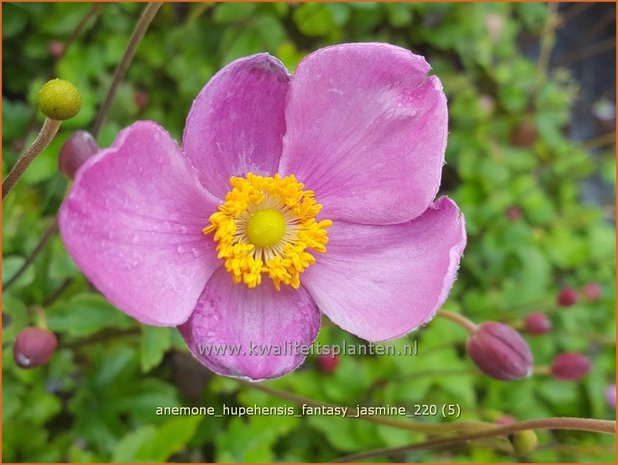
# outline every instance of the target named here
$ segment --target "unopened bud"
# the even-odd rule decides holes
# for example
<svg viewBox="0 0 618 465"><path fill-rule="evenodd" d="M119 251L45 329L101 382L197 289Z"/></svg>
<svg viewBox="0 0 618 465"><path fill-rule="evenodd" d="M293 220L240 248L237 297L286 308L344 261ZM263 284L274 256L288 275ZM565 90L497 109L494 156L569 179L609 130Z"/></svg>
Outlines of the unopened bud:
<svg viewBox="0 0 618 465"><path fill-rule="evenodd" d="M538 445L538 441L536 433L532 430L525 430L514 433L509 438L513 446L515 453L519 455L526 455L534 451Z"/></svg>
<svg viewBox="0 0 618 465"><path fill-rule="evenodd" d="M549 318L545 313L541 312L533 312L526 316L524 323L524 327L526 332L530 334L537 335L545 334L551 330L552 326L551 320Z"/></svg>
<svg viewBox="0 0 618 465"><path fill-rule="evenodd" d="M598 301L601 297L602 293L602 289L599 283L592 282L586 284L583 288L583 292L584 296L587 300L591 302Z"/></svg>
<svg viewBox="0 0 618 465"><path fill-rule="evenodd" d="M506 414L504 414L500 416L495 420L495 424L502 426L510 425L511 424L516 423L517 420L514 416Z"/></svg>
<svg viewBox="0 0 618 465"><path fill-rule="evenodd" d="M592 369L592 363L589 358L579 353L572 352L570 353L562 353L555 357L551 366L551 373L554 378L565 381L575 381L584 377Z"/></svg>
<svg viewBox="0 0 618 465"><path fill-rule="evenodd" d="M340 362L339 356L335 354L319 354L317 358L317 365L320 371L324 373L333 373L337 368Z"/></svg>
<svg viewBox="0 0 618 465"><path fill-rule="evenodd" d="M527 148L532 146L537 141L538 133L535 122L532 119L528 118L519 123L511 132L509 141L512 146L516 147Z"/></svg>
<svg viewBox="0 0 618 465"><path fill-rule="evenodd" d="M507 325L495 322L484 322L478 326L468 339L467 344L468 353L479 369L488 376L501 380L514 380L528 377L532 372L533 357L528 345L518 332Z"/></svg>
<svg viewBox="0 0 618 465"><path fill-rule="evenodd" d="M61 148L59 153L58 162L59 168L62 173L69 178L73 179L76 172L83 164L87 160L99 150L96 142L92 135L86 131L78 130L69 138L66 141Z"/></svg>
<svg viewBox="0 0 618 465"><path fill-rule="evenodd" d="M53 58L60 58L64 53L65 47L63 43L59 41L55 40L52 41L48 43L48 51Z"/></svg>
<svg viewBox="0 0 618 465"><path fill-rule="evenodd" d="M38 96L38 100L41 111L50 119L61 121L69 119L73 117L80 111L81 105L81 97L78 89L71 82L60 79L53 79L44 84L40 90Z"/></svg>
<svg viewBox="0 0 618 465"><path fill-rule="evenodd" d="M557 299L557 303L561 306L567 307L575 304L578 299L578 295L575 289L568 287L566 287L561 289L558 295Z"/></svg>
<svg viewBox="0 0 618 465"><path fill-rule="evenodd" d="M14 359L17 365L23 368L31 368L47 364L57 347L57 339L54 333L46 329L34 327L27 327L18 334L14 343L13 350Z"/></svg>
<svg viewBox="0 0 618 465"><path fill-rule="evenodd" d="M522 213L520 208L516 206L512 206L507 209L506 214L508 220L512 222L514 222L520 220L522 216Z"/></svg>
<svg viewBox="0 0 618 465"><path fill-rule="evenodd" d="M150 99L149 94L145 90L139 89L135 91L134 98L135 104L140 108L142 108L148 105Z"/></svg>

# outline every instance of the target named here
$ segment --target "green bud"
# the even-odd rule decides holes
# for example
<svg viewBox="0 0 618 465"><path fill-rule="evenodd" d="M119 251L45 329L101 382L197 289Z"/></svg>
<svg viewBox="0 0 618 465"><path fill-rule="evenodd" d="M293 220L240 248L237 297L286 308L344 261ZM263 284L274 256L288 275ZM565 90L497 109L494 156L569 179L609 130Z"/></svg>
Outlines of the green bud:
<svg viewBox="0 0 618 465"><path fill-rule="evenodd" d="M529 454L535 450L537 446L538 442L537 436L534 430L525 430L514 433L510 438L513 448L516 454L521 455L525 455Z"/></svg>
<svg viewBox="0 0 618 465"><path fill-rule="evenodd" d="M41 110L48 118L61 121L69 119L76 115L80 110L81 106L81 97L79 91L73 84L68 81L60 79L54 79L47 82L40 90L38 96L38 100Z"/></svg>

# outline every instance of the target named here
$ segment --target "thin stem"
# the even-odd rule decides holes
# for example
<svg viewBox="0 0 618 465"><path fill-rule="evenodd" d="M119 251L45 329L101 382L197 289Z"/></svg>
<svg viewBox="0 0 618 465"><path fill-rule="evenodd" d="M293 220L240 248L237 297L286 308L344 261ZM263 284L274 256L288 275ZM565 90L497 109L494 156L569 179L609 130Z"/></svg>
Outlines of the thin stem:
<svg viewBox="0 0 618 465"><path fill-rule="evenodd" d="M397 420L386 417L374 415L364 415L359 411L357 407L348 407L349 413L345 415L349 418L356 418L374 423L409 431L428 433L445 433L463 431L471 431L484 430L495 426L491 423L475 421L461 421L445 423L435 423L437 424ZM248 388L264 392L273 396L299 404L317 407L336 407L340 409L345 407L312 399L265 385L238 380L241 385Z"/></svg>
<svg viewBox="0 0 618 465"><path fill-rule="evenodd" d="M72 45L80 35L84 29L90 19L94 17L100 12L101 6L99 3L94 3L90 9L84 16L78 24L75 29L66 41L62 50L62 52L56 61L60 61L64 56Z"/></svg>
<svg viewBox="0 0 618 465"><path fill-rule="evenodd" d="M124 54L114 73L111 84L105 99L97 115L92 134L95 139L97 138L103 125L105 124L109 110L118 88L123 79L134 56L140 42L159 9L164 4L151 2L147 4L133 31Z"/></svg>
<svg viewBox="0 0 618 465"><path fill-rule="evenodd" d="M103 105L100 109L95 123L97 130L92 132L95 139L106 118L107 113L115 95L117 88L121 81L135 53L136 48L152 20L155 14L161 6L161 2L147 5L131 37L124 55L121 61L118 65L114 73L114 81L107 94ZM47 229L37 245L21 267L7 282L2 288L6 291L28 268L34 262L45 246L58 230L57 219L53 224ZM89 15L94 15L93 10L90 10ZM87 21L85 16L83 23Z"/></svg>
<svg viewBox="0 0 618 465"><path fill-rule="evenodd" d="M588 59L596 55L610 51L614 49L616 44L615 38L610 38L584 48L572 53L568 54L558 61L558 66L567 67L579 61Z"/></svg>
<svg viewBox="0 0 618 465"><path fill-rule="evenodd" d="M610 145L614 145L616 142L616 131L611 131L613 132L608 132L595 137L584 142L582 144L583 147L588 150L592 150L606 146Z"/></svg>
<svg viewBox="0 0 618 465"><path fill-rule="evenodd" d="M549 66L549 62L551 54L551 51L555 41L555 30L558 23L557 8L557 3L550 3L548 6L548 14L542 34L537 69L538 72L536 85L538 86L545 78Z"/></svg>
<svg viewBox="0 0 618 465"><path fill-rule="evenodd" d="M30 164L49 144L55 136L61 124L61 121L46 118L42 127L33 144L24 151L15 164L3 182L2 187L2 199L4 200Z"/></svg>
<svg viewBox="0 0 618 465"><path fill-rule="evenodd" d="M8 290L19 278L34 261L42 251L47 243L54 235L58 229L58 225L57 220L55 220L46 230L33 251L31 253L26 259L24 263L10 279L6 283L3 287L4 291Z"/></svg>
<svg viewBox="0 0 618 465"><path fill-rule="evenodd" d="M403 446L377 449L348 455L338 458L333 462L353 462L374 457L406 453L413 450L445 447L474 440L498 436L506 436L515 432L533 429L549 429L576 430L612 434L616 433L616 425L615 421L583 418L557 417L543 419L522 421L508 425L496 427L486 430L473 432L445 438L440 438Z"/></svg>
<svg viewBox="0 0 618 465"><path fill-rule="evenodd" d="M460 314L446 310L440 310L437 315L452 321L465 329L471 334L476 330L477 326L476 324L467 318Z"/></svg>
<svg viewBox="0 0 618 465"><path fill-rule="evenodd" d="M63 348L67 348L74 349L105 341L111 339L119 337L124 337L136 335L140 333L140 328L130 328L122 330L108 330L98 333L87 338L78 340L63 344Z"/></svg>

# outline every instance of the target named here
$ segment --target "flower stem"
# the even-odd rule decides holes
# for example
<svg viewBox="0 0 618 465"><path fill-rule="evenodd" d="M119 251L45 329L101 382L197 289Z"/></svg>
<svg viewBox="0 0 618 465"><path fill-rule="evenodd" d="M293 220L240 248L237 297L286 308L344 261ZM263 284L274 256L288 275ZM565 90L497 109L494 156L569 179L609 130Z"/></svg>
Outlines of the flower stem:
<svg viewBox="0 0 618 465"><path fill-rule="evenodd" d="M347 417L354 419L359 419L404 430L425 433L445 433L461 431L473 431L484 430L495 427L493 423L488 423L477 421L460 421L444 423L424 423L418 422L397 420L387 417L375 415L364 415L360 413L357 407L349 407ZM316 407L337 407L341 408L341 406L312 399L265 385L238 380L241 385L248 388L264 392L273 396L299 404L304 404Z"/></svg>
<svg viewBox="0 0 618 465"><path fill-rule="evenodd" d="M26 149L19 158L3 182L2 187L2 199L4 200L30 164L35 158L39 154L48 146L55 136L61 124L62 121L46 118L40 132L39 133L31 146Z"/></svg>
<svg viewBox="0 0 618 465"><path fill-rule="evenodd" d="M477 326L476 324L467 318L460 314L446 310L439 310L437 315L450 320L454 322L465 329L471 334L476 330Z"/></svg>
<svg viewBox="0 0 618 465"><path fill-rule="evenodd" d="M164 3L152 2L147 4L131 35L128 45L123 56L114 73L111 84L105 99L97 115L92 133L93 137L97 138L103 125L105 124L109 110L118 88L123 79L134 56L140 42L159 9Z"/></svg>
<svg viewBox="0 0 618 465"><path fill-rule="evenodd" d="M520 431L535 429L549 429L576 430L612 434L616 434L616 425L615 421L593 419L585 418L557 417L543 419L522 421L508 425L496 427L486 430L478 431L445 438L439 438L417 443L396 447L376 449L344 456L337 459L332 462L354 462L374 457L406 453L413 450L433 448L444 448L449 446L474 440L507 435Z"/></svg>
<svg viewBox="0 0 618 465"><path fill-rule="evenodd" d="M4 284L3 289L5 291L9 289L19 278L27 269L34 261L42 251L49 240L54 236L58 229L57 219L46 229L46 230L36 246L29 256L28 256L23 264L8 281Z"/></svg>
<svg viewBox="0 0 618 465"><path fill-rule="evenodd" d="M107 113L116 93L117 88L133 58L137 46L162 3L155 3L147 5L134 31L121 62L118 65L114 73L114 81L107 94L103 105L98 112L95 124L97 132L93 131L93 135L96 136L106 118ZM47 243L54 236L58 229L57 219L54 221L45 232L32 252L26 259L23 265L7 282L3 287L5 291L16 282L19 277L29 268L44 248ZM93 8L87 16L90 18L99 11ZM3 199L5 185L3 183ZM135 34L139 31L139 37ZM83 19L85 24L86 18Z"/></svg>
<svg viewBox="0 0 618 465"><path fill-rule="evenodd" d="M69 49L83 31L90 19L96 17L101 9L101 5L99 3L95 3L80 21L75 29L66 41L63 48L62 52L56 60L58 62L64 57Z"/></svg>

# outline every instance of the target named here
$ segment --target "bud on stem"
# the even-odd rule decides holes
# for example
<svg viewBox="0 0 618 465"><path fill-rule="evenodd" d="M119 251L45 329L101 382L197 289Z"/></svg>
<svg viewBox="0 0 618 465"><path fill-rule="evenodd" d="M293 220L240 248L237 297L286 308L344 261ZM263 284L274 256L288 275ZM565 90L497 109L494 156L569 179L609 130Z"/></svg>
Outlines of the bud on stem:
<svg viewBox="0 0 618 465"><path fill-rule="evenodd" d="M17 365L23 368L31 368L47 364L52 356L57 347L57 339L55 335L47 329L32 327L26 327L18 334L14 343L13 350L14 359Z"/></svg>
<svg viewBox="0 0 618 465"><path fill-rule="evenodd" d="M488 376L501 380L515 380L527 377L532 373L533 358L527 343L516 330L505 324L494 322L484 322L478 326L468 339L467 344L468 354L480 370Z"/></svg>

